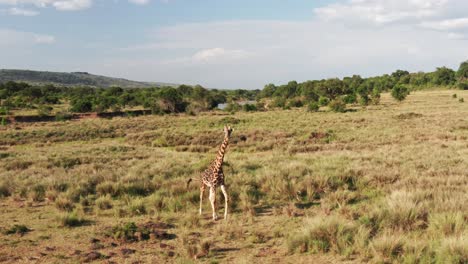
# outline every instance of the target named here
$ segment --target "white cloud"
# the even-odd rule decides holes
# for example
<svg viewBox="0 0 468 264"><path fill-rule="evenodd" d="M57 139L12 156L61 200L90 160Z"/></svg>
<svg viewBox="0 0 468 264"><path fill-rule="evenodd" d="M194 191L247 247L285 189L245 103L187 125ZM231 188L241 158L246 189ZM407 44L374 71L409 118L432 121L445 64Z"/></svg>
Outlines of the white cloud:
<svg viewBox="0 0 468 264"><path fill-rule="evenodd" d="M50 44L55 43L55 38L54 36L46 35L40 35L36 34L35 36L34 34L34 42L40 44Z"/></svg>
<svg viewBox="0 0 468 264"><path fill-rule="evenodd" d="M428 28L439 30L445 30L464 29L468 29L468 16L463 18L450 19L438 21L431 21L423 22L422 21L421 26Z"/></svg>
<svg viewBox="0 0 468 264"><path fill-rule="evenodd" d="M412 71L432 70L437 66L457 67L458 63L468 58L467 40L449 36L447 32L436 31L419 27L409 27L404 24L382 25L378 27L360 25L351 29L346 25L319 20L305 22L265 21L237 21L182 24L160 28L152 32L148 43L141 43L116 52L116 56L109 57L105 61L106 66L96 70L108 74L121 75L129 78L149 80L162 80L170 82L200 84L209 87L240 88L260 88L268 82L283 83L293 79L300 81L332 77L341 77L356 74L368 76L392 72L397 69L404 69Z"/></svg>
<svg viewBox="0 0 468 264"><path fill-rule="evenodd" d="M149 0L129 0L129 2L139 5L145 5L149 3L151 1Z"/></svg>
<svg viewBox="0 0 468 264"><path fill-rule="evenodd" d="M192 57L192 59L196 62L212 62L222 60L235 60L245 58L249 56L248 52L247 52L243 50L229 50L222 48L214 48L210 49L206 49L196 52Z"/></svg>
<svg viewBox="0 0 468 264"><path fill-rule="evenodd" d="M417 20L435 16L441 12L442 8L446 6L449 2L448 0L394 0L390 1L386 0L351 0L343 3L331 4L327 6L315 9L314 12L320 18L327 21L334 20L343 20L369 22L379 25L395 22L411 20Z"/></svg>
<svg viewBox="0 0 468 264"><path fill-rule="evenodd" d="M42 8L52 6L56 9L62 11L73 11L86 9L92 6L93 0L0 0L0 4L6 5L19 6L31 5Z"/></svg>
<svg viewBox="0 0 468 264"><path fill-rule="evenodd" d="M54 1L53 5L57 10L68 11L73 11L86 9L92 6L92 1L90 0L65 0L63 1Z"/></svg>
<svg viewBox="0 0 468 264"><path fill-rule="evenodd" d="M39 12L38 11L25 9L13 7L13 8L8 9L7 13L11 15L29 16L35 16L39 14Z"/></svg>

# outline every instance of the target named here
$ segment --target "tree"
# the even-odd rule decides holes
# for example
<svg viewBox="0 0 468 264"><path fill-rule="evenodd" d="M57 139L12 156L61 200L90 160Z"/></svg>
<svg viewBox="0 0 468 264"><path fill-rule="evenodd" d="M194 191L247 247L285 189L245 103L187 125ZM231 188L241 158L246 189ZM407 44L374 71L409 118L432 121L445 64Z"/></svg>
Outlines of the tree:
<svg viewBox="0 0 468 264"><path fill-rule="evenodd" d="M403 101L407 96L410 93L408 88L406 86L399 84L394 87L391 92L392 97L399 101Z"/></svg>
<svg viewBox="0 0 468 264"><path fill-rule="evenodd" d="M394 72L391 75L398 83L402 77L410 74L409 73L409 72L405 70L398 70Z"/></svg>
<svg viewBox="0 0 468 264"><path fill-rule="evenodd" d="M319 99L319 95L316 93L315 88L315 82L313 81L306 81L308 82L301 83L299 86L301 93L300 95L302 96L307 100L316 101Z"/></svg>
<svg viewBox="0 0 468 264"><path fill-rule="evenodd" d="M456 76L460 81L468 79L468 60L463 62L462 62L459 67L458 72L457 70Z"/></svg>
<svg viewBox="0 0 468 264"><path fill-rule="evenodd" d="M92 101L91 103L91 98L75 98L71 100L70 105L70 111L73 112L81 112L79 113L91 112L93 108Z"/></svg>
<svg viewBox="0 0 468 264"><path fill-rule="evenodd" d="M433 77L434 79L434 84L439 85L450 85L454 84L456 80L455 77L455 71L446 67L439 67L434 73Z"/></svg>
<svg viewBox="0 0 468 264"><path fill-rule="evenodd" d="M277 88L275 85L270 83L270 84L265 85L263 89L259 94L259 98L265 98L272 97L275 92Z"/></svg>
<svg viewBox="0 0 468 264"><path fill-rule="evenodd" d="M157 96L159 99L159 104L162 110L166 112L172 112L170 113L179 112L184 112L186 107L186 106L183 101L182 97L178 90L172 87L166 87L162 89L159 92Z"/></svg>

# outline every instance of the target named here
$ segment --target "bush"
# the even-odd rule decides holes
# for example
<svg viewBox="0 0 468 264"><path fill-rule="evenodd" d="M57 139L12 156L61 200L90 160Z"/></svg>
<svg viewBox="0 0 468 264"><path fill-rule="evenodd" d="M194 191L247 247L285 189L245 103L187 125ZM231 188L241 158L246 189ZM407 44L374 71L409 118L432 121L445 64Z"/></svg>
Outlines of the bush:
<svg viewBox="0 0 468 264"><path fill-rule="evenodd" d="M457 98L457 94L453 94L452 97L452 98L456 99L454 98Z"/></svg>
<svg viewBox="0 0 468 264"><path fill-rule="evenodd" d="M398 85L394 86L391 92L392 97L396 99L398 101L403 101L407 96L410 93L408 88L406 86L402 85Z"/></svg>
<svg viewBox="0 0 468 264"><path fill-rule="evenodd" d="M256 105L252 104L244 104L242 107L243 111L249 112L253 111L257 111L257 109Z"/></svg>
<svg viewBox="0 0 468 264"><path fill-rule="evenodd" d="M332 101L329 104L330 109L335 112L339 112L341 113L346 112L346 104L340 99L336 99Z"/></svg>
<svg viewBox="0 0 468 264"><path fill-rule="evenodd" d="M296 107L296 108L301 107L303 106L303 102L299 99L293 99L289 101L287 105L287 106L291 108Z"/></svg>
<svg viewBox="0 0 468 264"><path fill-rule="evenodd" d="M138 238L145 239L145 240L149 238L150 231L146 228L142 227L138 227L134 222L129 222L124 224L118 225L113 227L110 234L113 238L117 240L130 241L134 241L138 239Z"/></svg>
<svg viewBox="0 0 468 264"><path fill-rule="evenodd" d="M273 107L278 107L282 108L286 106L286 99L282 97L275 97L271 103L270 106Z"/></svg>
<svg viewBox="0 0 468 264"><path fill-rule="evenodd" d="M468 82L459 82L458 85L459 89L464 90L468 90Z"/></svg>
<svg viewBox="0 0 468 264"><path fill-rule="evenodd" d="M312 102L308 104L307 110L310 112L315 112L319 111L320 107L318 103L316 102Z"/></svg>
<svg viewBox="0 0 468 264"><path fill-rule="evenodd" d="M330 100L329 98L321 96L318 101L318 104L321 106L327 106L329 104Z"/></svg>
<svg viewBox="0 0 468 264"><path fill-rule="evenodd" d="M234 102L230 103L228 103L224 110L228 112L236 112L240 110L241 110L241 106L238 104Z"/></svg>
<svg viewBox="0 0 468 264"><path fill-rule="evenodd" d="M73 112L77 112L81 113L90 112L92 111L93 107L92 103L89 98L84 98L86 99L72 99L70 105L70 111Z"/></svg>
<svg viewBox="0 0 468 264"><path fill-rule="evenodd" d="M464 98L459 98L459 102L462 103L464 102Z"/></svg>
<svg viewBox="0 0 468 264"><path fill-rule="evenodd" d="M349 94L344 97L343 100L346 104L352 104L357 102L357 98L356 94L352 93L354 94Z"/></svg>

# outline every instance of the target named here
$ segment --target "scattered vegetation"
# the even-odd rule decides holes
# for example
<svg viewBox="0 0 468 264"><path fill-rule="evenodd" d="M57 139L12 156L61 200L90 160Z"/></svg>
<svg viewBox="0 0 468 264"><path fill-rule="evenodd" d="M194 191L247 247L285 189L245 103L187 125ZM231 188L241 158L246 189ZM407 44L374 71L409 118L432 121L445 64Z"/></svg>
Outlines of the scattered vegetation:
<svg viewBox="0 0 468 264"><path fill-rule="evenodd" d="M223 262L240 257L251 262L291 261L317 263L329 261L336 263L348 261L378 263L466 263L466 145L466 105L454 101L468 96L466 91L456 90L457 98L452 98L454 90L418 91L406 83L412 94L401 102L395 102L388 90L380 95L380 105L359 106L361 100L376 101L376 95L356 92L355 96L337 95L326 102L321 111L310 114L307 100L302 108L295 103L296 95L283 102L288 111L268 108L268 98L262 98L269 111L246 112L241 109L232 115L225 112L170 115L156 115L7 125L7 129L0 130L0 171L0 217L4 223L0 245L0 258L37 257L40 262L81 262L90 251L97 252L115 262L166 262L215 261ZM195 178L212 160L221 141L223 124L235 124L224 168L230 201L228 220L213 221L206 191L202 216L198 215L199 197L199 184L186 185L187 178ZM12 225L21 223L34 231L23 237L4 234ZM337 100L346 103L346 115L327 110ZM222 218L225 198L218 192L218 212ZM309 95L314 104L313 112L317 110L320 96Z"/></svg>

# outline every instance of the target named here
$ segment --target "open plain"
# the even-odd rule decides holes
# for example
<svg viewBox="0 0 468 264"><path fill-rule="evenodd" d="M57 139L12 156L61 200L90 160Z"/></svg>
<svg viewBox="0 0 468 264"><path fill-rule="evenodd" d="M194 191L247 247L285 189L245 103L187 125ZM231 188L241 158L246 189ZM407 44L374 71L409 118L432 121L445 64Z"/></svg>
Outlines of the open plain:
<svg viewBox="0 0 468 264"><path fill-rule="evenodd" d="M455 90L415 91L402 102L394 101L389 94L383 94L380 104L365 107L355 106L345 113L332 113L325 108L311 114L304 108L247 113L208 112L193 116L184 114L160 116L121 117L110 119L87 119L77 121L9 124L0 131L0 263L75 263L96 261L106 263L234 263L468 263L468 103L460 102L459 98L468 99L468 91ZM198 215L199 183L195 180L187 189L186 183L189 178L196 178L215 156L223 135L221 130L226 123L235 128L226 155L224 169L231 207L228 220L212 221L208 198L204 204L203 215ZM223 213L223 196L218 192L219 216Z"/></svg>

